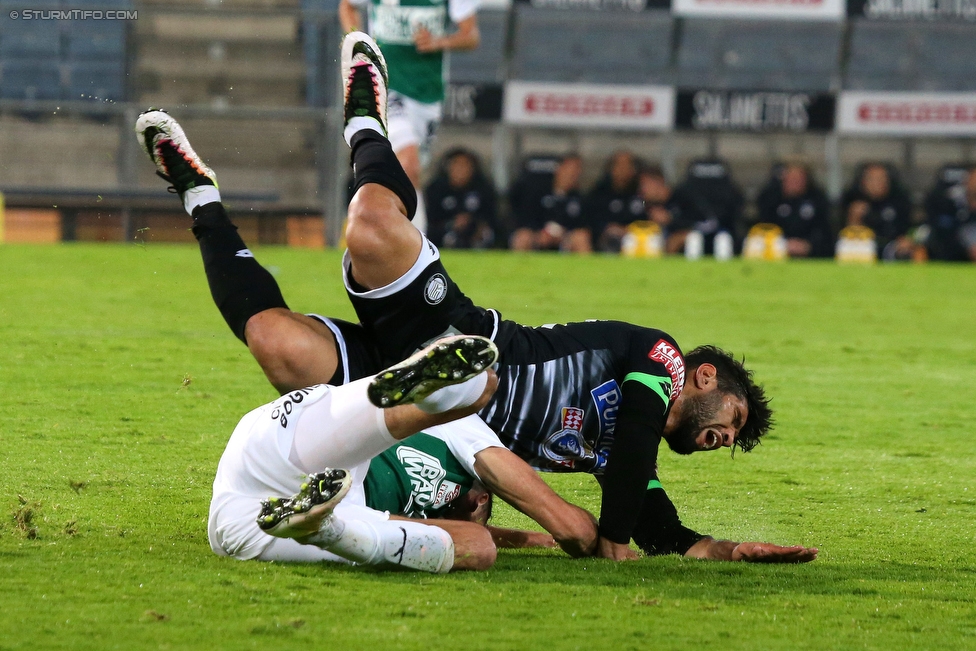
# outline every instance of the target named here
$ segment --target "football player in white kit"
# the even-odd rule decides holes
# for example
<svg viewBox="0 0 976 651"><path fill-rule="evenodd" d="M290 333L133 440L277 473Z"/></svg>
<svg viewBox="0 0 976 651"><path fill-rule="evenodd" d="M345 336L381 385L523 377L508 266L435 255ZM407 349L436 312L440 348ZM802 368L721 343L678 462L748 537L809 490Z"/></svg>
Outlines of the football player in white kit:
<svg viewBox="0 0 976 651"><path fill-rule="evenodd" d="M389 514L366 507L363 483L371 458L403 439L424 429L431 436L443 435L455 457L470 464L473 475L475 454L501 443L477 429L454 428L449 435L436 426L466 415L482 407L494 391L496 379L490 368L498 353L491 341L480 337L456 336L440 340L404 362L376 376L339 387L320 385L294 391L247 414L236 428L219 463L209 515L208 534L213 552L245 560L316 562L329 561L395 566L437 573L465 569L486 569L495 561L495 546L487 529L470 521L438 520L436 525L414 520L392 519ZM384 410L371 403L376 403L392 405ZM291 499L267 498L295 494Z"/></svg>

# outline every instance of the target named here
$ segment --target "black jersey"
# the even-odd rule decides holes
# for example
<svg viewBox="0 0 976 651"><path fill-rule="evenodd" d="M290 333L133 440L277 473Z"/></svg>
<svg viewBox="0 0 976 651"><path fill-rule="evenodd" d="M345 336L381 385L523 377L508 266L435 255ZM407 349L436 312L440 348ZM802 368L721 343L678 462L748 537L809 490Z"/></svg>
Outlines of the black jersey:
<svg viewBox="0 0 976 651"><path fill-rule="evenodd" d="M513 324L511 338L501 347L497 370L499 385L494 397L479 414L507 446L537 468L552 471L583 471L602 475L606 469L614 437L624 382L637 382L651 389L651 397L640 408L651 418L660 421L658 429L662 430L671 403L684 385L684 365L680 350L672 338L662 331L614 321L598 321L532 328Z"/></svg>
<svg viewBox="0 0 976 651"><path fill-rule="evenodd" d="M604 486L599 533L613 542L626 543L633 537L645 550L658 554L665 550L683 553L700 536L683 527L655 477L657 453L672 402L685 384L684 360L675 341L662 331L620 322L591 322L534 328L503 320L496 311L475 306L446 273L435 248L428 244L414 268L391 289L369 292L359 289L345 268L347 291L364 328L379 349L383 363L396 363L432 340L448 334L477 334L491 338L499 348L499 387L481 415L506 446L537 467L550 470L594 472Z"/></svg>

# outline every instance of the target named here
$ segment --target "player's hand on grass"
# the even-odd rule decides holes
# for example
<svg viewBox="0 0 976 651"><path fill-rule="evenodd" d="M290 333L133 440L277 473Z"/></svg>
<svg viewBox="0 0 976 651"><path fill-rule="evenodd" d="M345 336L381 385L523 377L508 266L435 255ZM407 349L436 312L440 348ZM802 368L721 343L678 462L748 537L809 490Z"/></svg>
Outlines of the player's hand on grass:
<svg viewBox="0 0 976 651"><path fill-rule="evenodd" d="M818 553L818 548L808 548L801 546L781 546L770 543L756 542L742 542L735 546L732 551L730 560L759 563L800 563L814 561Z"/></svg>
<svg viewBox="0 0 976 651"><path fill-rule="evenodd" d="M595 556L599 558L606 558L618 561L627 560L636 560L639 558L637 553L630 548L629 544L620 544L609 540L601 536L598 541Z"/></svg>

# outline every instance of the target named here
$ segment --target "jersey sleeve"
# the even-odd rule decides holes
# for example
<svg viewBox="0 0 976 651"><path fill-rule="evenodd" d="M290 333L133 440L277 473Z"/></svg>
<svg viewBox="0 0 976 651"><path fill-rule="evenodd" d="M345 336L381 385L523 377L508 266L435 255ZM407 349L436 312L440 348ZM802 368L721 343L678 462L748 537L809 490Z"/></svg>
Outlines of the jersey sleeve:
<svg viewBox="0 0 976 651"><path fill-rule="evenodd" d="M449 0L448 7L449 16L452 22L456 24L476 14L477 11L481 4L481 0Z"/></svg>
<svg viewBox="0 0 976 651"><path fill-rule="evenodd" d="M654 477L658 450L671 404L684 385L684 362L677 344L661 331L645 330L632 336L626 362L621 390L622 397L609 458L604 479L600 521L600 535L619 544L629 543L640 518L649 484Z"/></svg>
<svg viewBox="0 0 976 651"><path fill-rule="evenodd" d="M650 481L644 498L637 524L632 535L634 541L647 555L685 554L691 547L705 536L683 525L674 506L659 481L655 478Z"/></svg>
<svg viewBox="0 0 976 651"><path fill-rule="evenodd" d="M494 432L478 416L473 415L442 425L426 429L424 433L441 440L447 445L450 452L472 477L480 478L474 468L475 456L483 450L492 447L504 447Z"/></svg>

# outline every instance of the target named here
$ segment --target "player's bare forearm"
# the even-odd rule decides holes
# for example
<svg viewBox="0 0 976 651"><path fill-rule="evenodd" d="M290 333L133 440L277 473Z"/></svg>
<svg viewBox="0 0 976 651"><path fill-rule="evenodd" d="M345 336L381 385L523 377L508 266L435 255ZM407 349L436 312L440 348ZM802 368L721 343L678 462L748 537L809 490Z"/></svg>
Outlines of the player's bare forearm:
<svg viewBox="0 0 976 651"><path fill-rule="evenodd" d="M597 536L597 524L595 518L585 510L566 502L549 487L528 464L505 448L493 447L482 450L475 456L475 469L479 477L488 490L532 519L548 531L563 550L573 557L593 555L596 546Z"/></svg>
<svg viewBox="0 0 976 651"><path fill-rule="evenodd" d="M429 53L439 51L467 51L477 49L480 44L480 32L478 28L476 16L472 16L458 23L458 30L453 33L440 37L435 37L425 28L418 29L413 36L417 50L422 53Z"/></svg>
<svg viewBox="0 0 976 651"><path fill-rule="evenodd" d="M758 542L737 542L706 537L696 543L685 553L685 557L713 560L764 563L800 563L813 561L818 557L818 548L808 548L801 546L781 546L770 543Z"/></svg>
<svg viewBox="0 0 976 651"><path fill-rule="evenodd" d="M341 0L339 5L338 14L341 27L345 33L362 29L360 14L357 8L352 5L348 0Z"/></svg>
<svg viewBox="0 0 976 651"><path fill-rule="evenodd" d="M558 545L550 534L523 530L503 528L488 526L490 532L495 543L498 548L527 548L538 547L553 548Z"/></svg>

